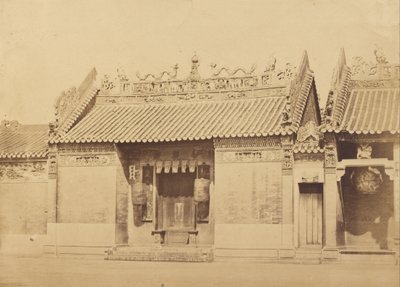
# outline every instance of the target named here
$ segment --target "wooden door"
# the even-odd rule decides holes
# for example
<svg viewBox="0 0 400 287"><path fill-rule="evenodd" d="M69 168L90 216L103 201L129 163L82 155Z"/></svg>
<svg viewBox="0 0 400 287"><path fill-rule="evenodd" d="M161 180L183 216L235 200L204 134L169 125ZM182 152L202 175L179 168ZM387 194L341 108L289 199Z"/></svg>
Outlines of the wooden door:
<svg viewBox="0 0 400 287"><path fill-rule="evenodd" d="M300 191L299 224L300 246L309 246L322 245L322 189L319 185L315 184L309 184L301 187Z"/></svg>
<svg viewBox="0 0 400 287"><path fill-rule="evenodd" d="M163 218L165 219L164 225L166 230L189 230L193 229L194 223L194 208L193 197L188 197L180 196L178 197L164 197L163 200L164 206L163 211L164 209L164 214Z"/></svg>
<svg viewBox="0 0 400 287"><path fill-rule="evenodd" d="M161 210L159 212L162 216L161 228L167 231L190 230L194 230L195 220L195 207L193 197L195 175L188 173L178 173L174 174L170 173L171 174L161 174L159 177L159 190L161 202Z"/></svg>

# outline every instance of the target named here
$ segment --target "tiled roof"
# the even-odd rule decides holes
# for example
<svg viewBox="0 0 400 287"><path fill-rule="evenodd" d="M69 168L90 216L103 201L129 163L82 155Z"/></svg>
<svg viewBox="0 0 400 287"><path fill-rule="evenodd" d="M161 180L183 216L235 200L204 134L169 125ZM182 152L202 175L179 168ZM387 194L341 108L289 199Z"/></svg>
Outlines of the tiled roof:
<svg viewBox="0 0 400 287"><path fill-rule="evenodd" d="M148 142L190 140L231 137L265 136L269 135L291 133L291 131L282 131L281 126L281 118L286 99L285 96L272 96L261 98L230 100L207 101L136 105L97 105L79 122L63 136L51 140L51 142L122 142Z"/></svg>
<svg viewBox="0 0 400 287"><path fill-rule="evenodd" d="M317 141L312 141L308 142L296 142L293 148L293 152L296 153L323 153L324 151L324 150L319 144Z"/></svg>
<svg viewBox="0 0 400 287"><path fill-rule="evenodd" d="M344 111L343 120L336 129L326 127L321 130L324 132L329 131L329 132L333 131L337 132L344 131L351 133L361 134L389 132L393 134L400 133L400 109L399 105L400 99L400 95L399 88L383 88L379 89L353 89L348 99L348 103Z"/></svg>
<svg viewBox="0 0 400 287"><path fill-rule="evenodd" d="M17 125L12 127L0 126L0 158L43 158L47 156L48 125L21 125Z"/></svg>
<svg viewBox="0 0 400 287"><path fill-rule="evenodd" d="M94 87L82 100L66 121L60 128L58 132L62 133L66 131L81 117L83 112L87 109L90 109L90 104L94 102L95 97L99 90L98 89Z"/></svg>
<svg viewBox="0 0 400 287"><path fill-rule="evenodd" d="M303 116L304 111L310 92L310 91L313 86L313 84L315 89L314 75L312 71L308 70L304 73L304 79L301 86L300 90L298 92L297 100L294 104L293 121L293 126L296 130L299 128L301 120Z"/></svg>

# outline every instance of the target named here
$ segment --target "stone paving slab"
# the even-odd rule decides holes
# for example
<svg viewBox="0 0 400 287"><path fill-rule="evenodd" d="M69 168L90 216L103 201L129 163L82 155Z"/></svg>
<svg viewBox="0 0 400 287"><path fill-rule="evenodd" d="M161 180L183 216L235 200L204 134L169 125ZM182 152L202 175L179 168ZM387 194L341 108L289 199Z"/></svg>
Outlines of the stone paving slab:
<svg viewBox="0 0 400 287"><path fill-rule="evenodd" d="M360 287L376 286L395 287L399 286L399 265L363 265L343 264L311 265L251 263L190 263L114 261L81 259L33 258L21 258L2 256L0 260L0 287L51 286L63 287L76 286L107 286L136 287L149 286L160 287L203 286L207 287L236 286L270 286L274 287L287 286L328 287L333 286Z"/></svg>

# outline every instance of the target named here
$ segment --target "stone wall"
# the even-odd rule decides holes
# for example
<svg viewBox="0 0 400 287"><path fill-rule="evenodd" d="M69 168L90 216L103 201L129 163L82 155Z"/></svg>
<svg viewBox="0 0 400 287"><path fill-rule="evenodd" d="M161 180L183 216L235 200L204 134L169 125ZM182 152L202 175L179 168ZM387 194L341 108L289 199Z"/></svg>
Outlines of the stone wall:
<svg viewBox="0 0 400 287"><path fill-rule="evenodd" d="M42 244L46 235L47 229L47 175L46 162L40 161L16 161L10 163L0 162L0 253L13 254L40 254Z"/></svg>
<svg viewBox="0 0 400 287"><path fill-rule="evenodd" d="M54 233L56 245L93 246L110 246L114 244L115 240L116 200L116 171L117 157L115 152L100 149L96 151L87 152L83 151L66 153L60 153L58 157L57 190L57 223L55 227Z"/></svg>
<svg viewBox="0 0 400 287"><path fill-rule="evenodd" d="M279 247L282 242L282 226L283 222L282 199L282 150L272 142L268 143L272 146L265 146L267 141L260 142L260 147L247 147L242 142L238 148L236 144L216 149L215 178L215 208L216 212L215 219L215 248L272 248Z"/></svg>

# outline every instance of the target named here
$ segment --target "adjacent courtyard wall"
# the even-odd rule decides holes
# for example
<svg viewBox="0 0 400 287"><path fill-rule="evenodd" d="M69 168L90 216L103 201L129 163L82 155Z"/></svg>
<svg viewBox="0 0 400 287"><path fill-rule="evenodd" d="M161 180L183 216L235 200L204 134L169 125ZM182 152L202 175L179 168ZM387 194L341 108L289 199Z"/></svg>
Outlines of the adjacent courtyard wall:
<svg viewBox="0 0 400 287"><path fill-rule="evenodd" d="M0 162L0 254L30 255L41 255L46 237L47 227L47 174L46 161L31 161L15 160L12 162Z"/></svg>
<svg viewBox="0 0 400 287"><path fill-rule="evenodd" d="M57 160L56 208L55 223L48 224L48 245L44 253L55 253L60 256L70 254L77 255L81 254L90 255L104 255L104 251L115 243L116 199L116 177L117 155L112 145L82 145L68 146L60 149Z"/></svg>

